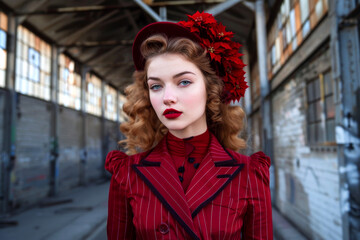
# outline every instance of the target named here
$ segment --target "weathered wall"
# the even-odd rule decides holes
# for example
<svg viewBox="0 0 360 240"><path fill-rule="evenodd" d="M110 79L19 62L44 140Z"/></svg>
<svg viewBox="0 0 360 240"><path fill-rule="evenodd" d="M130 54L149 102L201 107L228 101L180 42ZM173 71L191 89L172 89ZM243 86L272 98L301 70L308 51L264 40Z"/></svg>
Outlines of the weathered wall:
<svg viewBox="0 0 360 240"><path fill-rule="evenodd" d="M101 138L101 118L88 114L86 117L86 144L87 158L85 174L87 180L92 180L100 177L104 167L102 163L101 150L102 145Z"/></svg>
<svg viewBox="0 0 360 240"><path fill-rule="evenodd" d="M6 92L2 89L0 89L0 155L3 151L3 148L4 144L3 140L4 134L4 130L6 126L4 124L5 118L4 120L5 110L5 104Z"/></svg>
<svg viewBox="0 0 360 240"><path fill-rule="evenodd" d="M80 112L64 107L60 107L59 116L59 155L58 159L59 173L59 190L62 191L75 186L79 184L80 168L80 152L81 148L82 124L82 118Z"/></svg>
<svg viewBox="0 0 360 240"><path fill-rule="evenodd" d="M24 207L36 203L43 198L48 196L50 189L50 163L51 141L51 133L54 129L51 113L52 103L19 94L18 97L16 131L16 156L15 167L11 174L10 198L16 207ZM88 114L85 119L86 130L83 134L83 119L81 112L65 107L60 107L58 118L58 144L59 148L57 176L58 185L57 192L65 191L80 184L96 180L102 177L104 172L104 159L102 156L102 143L104 143L106 153L117 148L118 126L115 122L106 120L104 122L104 139L102 142L101 119L102 118ZM4 130L4 115L0 113L0 144L2 153ZM87 155L83 170L81 164L83 137L85 136L85 140ZM0 90L0 112L4 113L4 107L5 92ZM3 168L1 173L5 173ZM82 175L84 178L80 179Z"/></svg>
<svg viewBox="0 0 360 240"><path fill-rule="evenodd" d="M106 147L105 152L108 152L113 150L117 150L117 140L119 128L119 125L115 122L107 120L106 122L105 120L105 135L104 144Z"/></svg>
<svg viewBox="0 0 360 240"><path fill-rule="evenodd" d="M49 103L35 98L25 96L19 94L19 100L17 118L16 141L16 160L15 167L12 177L11 175L12 193L15 205L30 204L47 195L49 190L49 158L50 127L51 112Z"/></svg>
<svg viewBox="0 0 360 240"><path fill-rule="evenodd" d="M0 89L0 198L0 206L1 206L3 202L2 201L4 192L4 182L5 180L4 175L4 171L5 167L4 164L5 160L4 143L4 131L6 126L4 125L5 105L5 100L6 92L2 89Z"/></svg>
<svg viewBox="0 0 360 240"><path fill-rule="evenodd" d="M305 96L306 80L309 73L316 74L330 68L330 53L328 49L303 65L301 69L278 89L274 94L272 100L273 116L274 150L274 154L276 181L276 205L282 213L298 227L305 235L311 239L342 239L342 230L340 214L338 162L336 148L327 147L319 148L309 146L306 139L307 134L306 129L306 100Z"/></svg>

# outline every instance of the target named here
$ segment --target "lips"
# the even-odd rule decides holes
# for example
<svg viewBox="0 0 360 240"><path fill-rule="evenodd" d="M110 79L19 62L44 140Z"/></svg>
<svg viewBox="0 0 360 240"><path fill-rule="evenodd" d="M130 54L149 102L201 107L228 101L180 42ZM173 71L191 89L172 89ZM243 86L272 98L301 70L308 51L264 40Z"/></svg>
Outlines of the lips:
<svg viewBox="0 0 360 240"><path fill-rule="evenodd" d="M163 113L164 116L168 119L174 119L179 117L179 116L183 113L174 109L166 109Z"/></svg>

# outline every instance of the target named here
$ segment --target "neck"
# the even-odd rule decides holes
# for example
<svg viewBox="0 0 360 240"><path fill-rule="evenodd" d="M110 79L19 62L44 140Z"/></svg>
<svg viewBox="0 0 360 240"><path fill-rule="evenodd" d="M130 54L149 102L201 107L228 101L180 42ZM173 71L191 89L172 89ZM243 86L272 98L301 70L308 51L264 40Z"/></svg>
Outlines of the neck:
<svg viewBox="0 0 360 240"><path fill-rule="evenodd" d="M184 139L200 135L206 132L207 130L207 126L203 127L205 128L195 129L197 130L192 129L191 131L183 131L169 130L170 133L174 136L181 139Z"/></svg>

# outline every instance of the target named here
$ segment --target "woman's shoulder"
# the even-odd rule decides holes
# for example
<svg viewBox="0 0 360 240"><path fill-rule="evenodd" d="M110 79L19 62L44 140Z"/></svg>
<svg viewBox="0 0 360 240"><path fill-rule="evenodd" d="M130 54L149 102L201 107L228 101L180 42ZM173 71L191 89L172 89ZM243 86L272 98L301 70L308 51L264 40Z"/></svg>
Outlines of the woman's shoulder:
<svg viewBox="0 0 360 240"><path fill-rule="evenodd" d="M121 169L128 170L128 169L132 164L136 164L142 157L146 152L139 153L132 155L128 155L125 153L121 151L117 150L113 150L108 153L105 162L105 169L112 174L118 173Z"/></svg>
<svg viewBox="0 0 360 240"><path fill-rule="evenodd" d="M230 150L228 150L233 156L235 159L241 163L243 163L247 164L251 167L259 167L267 169L269 169L269 168L271 164L271 158L261 151L256 152L249 156Z"/></svg>

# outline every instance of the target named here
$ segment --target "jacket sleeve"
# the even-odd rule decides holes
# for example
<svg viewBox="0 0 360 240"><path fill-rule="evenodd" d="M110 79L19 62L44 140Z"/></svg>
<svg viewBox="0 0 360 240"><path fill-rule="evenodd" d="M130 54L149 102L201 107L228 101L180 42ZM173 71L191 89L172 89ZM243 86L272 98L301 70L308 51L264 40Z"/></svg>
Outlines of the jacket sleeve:
<svg viewBox="0 0 360 240"><path fill-rule="evenodd" d="M129 202L128 195L129 174L130 166L129 161L129 157L125 154L119 151L111 151L107 156L105 164L105 167L112 175L109 192L108 207L107 232L108 240L129 239L135 239L135 229L132 222L133 216L131 207Z"/></svg>
<svg viewBox="0 0 360 240"><path fill-rule="evenodd" d="M269 176L270 158L262 152L258 152L250 156L250 163L248 179L247 184L247 196L248 206L247 211L245 215L244 223L243 236L245 240L254 239L264 239L273 240L272 212L271 199L269 184Z"/></svg>

